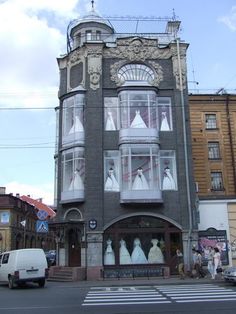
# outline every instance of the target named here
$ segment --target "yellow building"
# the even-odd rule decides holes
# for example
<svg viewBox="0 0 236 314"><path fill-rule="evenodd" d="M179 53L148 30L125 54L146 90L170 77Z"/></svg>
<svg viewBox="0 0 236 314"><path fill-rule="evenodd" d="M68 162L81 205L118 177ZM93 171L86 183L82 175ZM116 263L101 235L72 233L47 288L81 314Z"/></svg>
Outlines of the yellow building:
<svg viewBox="0 0 236 314"><path fill-rule="evenodd" d="M236 264L236 166L236 95L228 94L191 94L189 97L190 118L192 137L192 148L194 173L196 184L196 188L199 198L200 217L199 230L206 228L206 226L220 230L226 229L227 235L227 248L229 252L230 263Z"/></svg>
<svg viewBox="0 0 236 314"><path fill-rule="evenodd" d="M11 194L5 194L5 188L0 187L0 252L5 251L24 248L42 248L46 251L55 248L55 244L54 237L52 232L42 233L37 232L36 228L37 216L38 209L34 206L23 200L18 196L14 196Z"/></svg>

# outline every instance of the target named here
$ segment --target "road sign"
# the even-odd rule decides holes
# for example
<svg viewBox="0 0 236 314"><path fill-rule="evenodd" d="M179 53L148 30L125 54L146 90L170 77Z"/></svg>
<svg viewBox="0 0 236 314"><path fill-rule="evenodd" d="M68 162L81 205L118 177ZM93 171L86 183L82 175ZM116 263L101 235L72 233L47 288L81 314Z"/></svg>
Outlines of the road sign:
<svg viewBox="0 0 236 314"><path fill-rule="evenodd" d="M40 210L37 212L37 216L39 220L46 220L48 216L48 213L44 210Z"/></svg>
<svg viewBox="0 0 236 314"><path fill-rule="evenodd" d="M41 233L47 233L48 231L48 222L46 221L37 220L36 223L36 232Z"/></svg>

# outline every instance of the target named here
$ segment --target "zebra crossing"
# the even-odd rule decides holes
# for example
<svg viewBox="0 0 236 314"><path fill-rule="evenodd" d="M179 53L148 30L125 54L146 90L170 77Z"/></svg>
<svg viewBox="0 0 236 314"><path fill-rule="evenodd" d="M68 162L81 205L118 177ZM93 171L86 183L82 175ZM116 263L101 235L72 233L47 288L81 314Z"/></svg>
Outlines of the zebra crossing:
<svg viewBox="0 0 236 314"><path fill-rule="evenodd" d="M232 301L236 301L236 291L235 291L229 287L222 287L212 284L184 284L180 285L144 286L106 287L91 287L86 296L81 306L102 306L117 305L158 304L183 303L200 302Z"/></svg>

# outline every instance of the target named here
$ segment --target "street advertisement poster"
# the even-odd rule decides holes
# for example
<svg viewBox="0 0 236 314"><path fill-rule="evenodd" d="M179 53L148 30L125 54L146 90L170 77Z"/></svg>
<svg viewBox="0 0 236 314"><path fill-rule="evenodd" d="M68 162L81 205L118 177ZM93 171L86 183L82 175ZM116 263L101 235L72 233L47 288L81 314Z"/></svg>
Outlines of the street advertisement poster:
<svg viewBox="0 0 236 314"><path fill-rule="evenodd" d="M0 215L0 222L3 224L8 224L10 219L10 215L9 212L1 212Z"/></svg>
<svg viewBox="0 0 236 314"><path fill-rule="evenodd" d="M198 246L202 254L202 257L203 265L207 265L208 255L209 251L209 247L215 248L216 247L218 248L221 255L221 259L222 265L228 265L229 263L228 250L228 243L227 239L226 230L217 230L213 228L210 228L204 231L199 231Z"/></svg>

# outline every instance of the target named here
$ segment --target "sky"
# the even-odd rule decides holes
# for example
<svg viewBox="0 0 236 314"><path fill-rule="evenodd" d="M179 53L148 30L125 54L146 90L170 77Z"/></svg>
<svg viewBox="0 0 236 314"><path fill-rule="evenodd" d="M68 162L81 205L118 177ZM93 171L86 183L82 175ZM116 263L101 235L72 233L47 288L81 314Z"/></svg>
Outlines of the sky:
<svg viewBox="0 0 236 314"><path fill-rule="evenodd" d="M91 7L91 1L79 0L0 0L0 187L6 187L6 193L29 195L33 198L43 198L43 202L49 205L53 205L54 193L54 162L56 119L54 108L59 104L57 95L59 83L59 72L56 58L66 52L66 33L69 22L86 14ZM187 55L188 79L189 91L202 92L216 91L223 87L228 93L236 93L236 69L235 62L236 40L236 0L200 0L196 1L184 0L95 0L95 10L103 16L109 17L120 16L171 17L175 16L181 23L180 38L189 44ZM136 23L117 24L117 32L135 31ZM161 25L139 23L138 31L146 30L152 32L156 32ZM116 28L115 22L111 19L112 24Z"/></svg>

